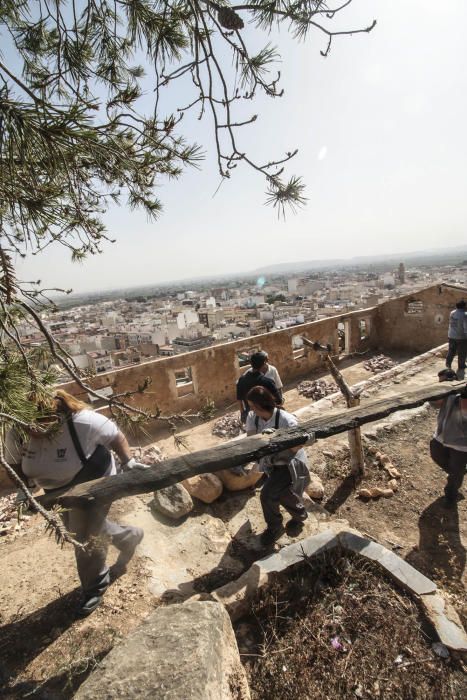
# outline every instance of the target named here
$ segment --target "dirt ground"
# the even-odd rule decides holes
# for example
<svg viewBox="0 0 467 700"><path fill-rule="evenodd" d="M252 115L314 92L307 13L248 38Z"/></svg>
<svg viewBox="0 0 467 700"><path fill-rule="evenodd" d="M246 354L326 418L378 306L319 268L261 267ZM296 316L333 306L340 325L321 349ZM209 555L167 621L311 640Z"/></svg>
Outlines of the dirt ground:
<svg viewBox="0 0 467 700"><path fill-rule="evenodd" d="M198 590L210 590L225 582L225 576L235 577L261 553L243 548L242 534L263 525L257 492L251 491L225 495L210 507L197 503L194 513L179 525L155 519L150 507L150 496L128 498L113 505L112 514L116 519L145 527L146 536L127 574L116 580L107 592L101 607L87 620L77 621L73 613L79 594L73 553L68 546L62 550L46 535L39 516L33 516L17 534L0 538L1 575L0 591L0 696L14 700L29 697L45 700L67 700L119 638L127 634L160 603L172 599L163 593L176 590L175 601ZM427 409L409 421L382 429L370 439L380 450L388 455L402 474L399 491L391 498L365 503L356 497L349 479L344 437L326 440L307 449L311 468L322 478L325 489L324 505L331 519L344 518L353 527L389 547L447 590L457 611L466 619L465 594L465 544L467 540L466 499L451 511L444 509L441 499L445 475L429 458L428 445L435 423L435 410ZM211 434L210 423L188 427L181 432L188 437L191 451L223 442ZM343 371L349 384L373 376L362 367L363 362L349 360ZM440 360L432 363L422 372L404 382L404 389L434 380ZM298 395L295 387L287 387L286 407L293 411L311 403ZM369 483L381 485L388 477L368 459L367 471ZM172 438L164 437L157 442L167 456L177 453ZM385 394L401 391L397 381L384 389Z"/></svg>
<svg viewBox="0 0 467 700"><path fill-rule="evenodd" d="M463 499L453 508L445 508L443 490L446 480L445 474L431 459L429 453L429 442L432 436L437 412L432 408L427 408L409 421L397 424L394 428L381 431L382 435L369 441L390 458L393 464L402 474L398 490L391 499L382 498L366 502L355 496L352 479L348 477L348 459L338 448L321 457L320 469L326 492L324 507L331 513L347 519L352 526L391 549L452 594L454 605L466 622L467 612L465 592L466 576L465 572L467 532L467 500ZM361 486L374 485L385 486L389 478L381 467L377 466L371 458L366 459L366 475Z"/></svg>

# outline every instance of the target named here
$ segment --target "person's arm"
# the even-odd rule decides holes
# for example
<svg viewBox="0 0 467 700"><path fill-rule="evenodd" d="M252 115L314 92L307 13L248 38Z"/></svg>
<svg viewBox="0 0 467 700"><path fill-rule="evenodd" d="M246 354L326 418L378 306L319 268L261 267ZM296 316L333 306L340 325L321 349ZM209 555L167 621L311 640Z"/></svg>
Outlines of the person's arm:
<svg viewBox="0 0 467 700"><path fill-rule="evenodd" d="M279 374L277 368L274 367L274 380L276 384L278 390L281 391L283 388L283 384L282 382Z"/></svg>
<svg viewBox="0 0 467 700"><path fill-rule="evenodd" d="M128 442L126 438L120 430L116 436L109 445L110 449L112 449L117 455L122 465L123 466L128 464L132 458L130 447Z"/></svg>
<svg viewBox="0 0 467 700"><path fill-rule="evenodd" d="M273 395L277 406L281 406L283 401L281 393L276 386L276 385L272 380L268 380L270 384L271 385L266 388L270 388L269 389Z"/></svg>

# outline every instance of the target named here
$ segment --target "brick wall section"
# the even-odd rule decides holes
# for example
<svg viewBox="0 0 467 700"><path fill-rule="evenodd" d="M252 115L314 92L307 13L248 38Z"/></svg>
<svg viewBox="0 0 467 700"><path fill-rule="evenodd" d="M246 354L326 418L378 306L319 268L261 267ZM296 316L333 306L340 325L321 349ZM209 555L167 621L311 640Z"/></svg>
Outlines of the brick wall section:
<svg viewBox="0 0 467 700"><path fill-rule="evenodd" d="M347 352L358 352L368 349L395 349L419 353L446 342L449 312L454 308L456 301L466 296L466 290L446 285L439 285L422 290L417 293L386 302L378 306L329 318L188 353L158 359L148 363L120 369L96 376L91 385L96 389L111 385L115 393L133 390L148 377L153 381L148 391L129 400L134 404L153 412L158 408L163 414L176 413L201 408L207 399L211 399L219 408L235 401L235 381L247 368L239 367L238 352L262 349L268 352L270 360L278 369L284 385L307 375L321 364L320 356L307 349L299 359L292 349L292 336L302 335L325 344L330 342L336 354L338 347L338 323L344 324L347 340ZM176 386L175 371L191 367L193 386ZM72 382L61 387L80 396L83 391ZM360 340L360 320L365 320L368 333L366 340ZM407 309L410 302L423 302L410 305L418 313L409 313Z"/></svg>

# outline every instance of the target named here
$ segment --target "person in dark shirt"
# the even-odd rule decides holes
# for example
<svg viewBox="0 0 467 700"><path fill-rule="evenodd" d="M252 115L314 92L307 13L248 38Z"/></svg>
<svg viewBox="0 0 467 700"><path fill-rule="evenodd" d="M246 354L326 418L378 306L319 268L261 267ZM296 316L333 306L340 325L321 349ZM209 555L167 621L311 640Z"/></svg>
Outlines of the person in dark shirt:
<svg viewBox="0 0 467 700"><path fill-rule="evenodd" d="M252 354L250 358L251 369L241 376L237 382L237 399L240 404L240 408L241 422L244 423L249 411L249 407L246 398L250 390L256 386L261 386L270 391L274 398L276 405L280 406L282 402L281 394L273 380L265 376L261 369L265 366L264 353L258 352Z"/></svg>

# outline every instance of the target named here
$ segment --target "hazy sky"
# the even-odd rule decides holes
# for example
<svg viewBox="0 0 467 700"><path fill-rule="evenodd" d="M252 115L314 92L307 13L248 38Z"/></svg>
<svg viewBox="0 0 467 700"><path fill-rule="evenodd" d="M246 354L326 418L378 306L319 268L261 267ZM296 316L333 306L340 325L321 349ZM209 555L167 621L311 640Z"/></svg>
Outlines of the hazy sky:
<svg viewBox="0 0 467 700"><path fill-rule="evenodd" d="M213 195L219 183L209 121L186 120L186 137L203 145L207 153L200 172L190 170L179 180L162 186L159 193L165 209L157 223L148 223L144 214L115 207L105 216L110 235L118 241L105 247L105 254L79 265L70 263L68 252L58 247L19 265L22 278L39 279L51 286L72 286L75 291L155 283L203 275L242 272L272 263L450 247L466 243L467 199L466 195L467 143L467 58L464 35L467 24L466 0L452 0L446 5L434 0L355 0L341 15L339 23L347 28L367 26L376 17L377 26L371 33L335 38L330 55L323 59L318 52L327 45L324 36L312 32L305 43L295 43L284 30L274 40L282 53L283 99L262 98L247 107L260 118L239 134L239 147L261 162L298 147L300 151L288 169L305 177L309 204L297 214L280 221L272 208L264 206L264 179L244 166ZM254 38L258 31L248 27L246 34ZM179 103L187 102L186 95L178 94Z"/></svg>

